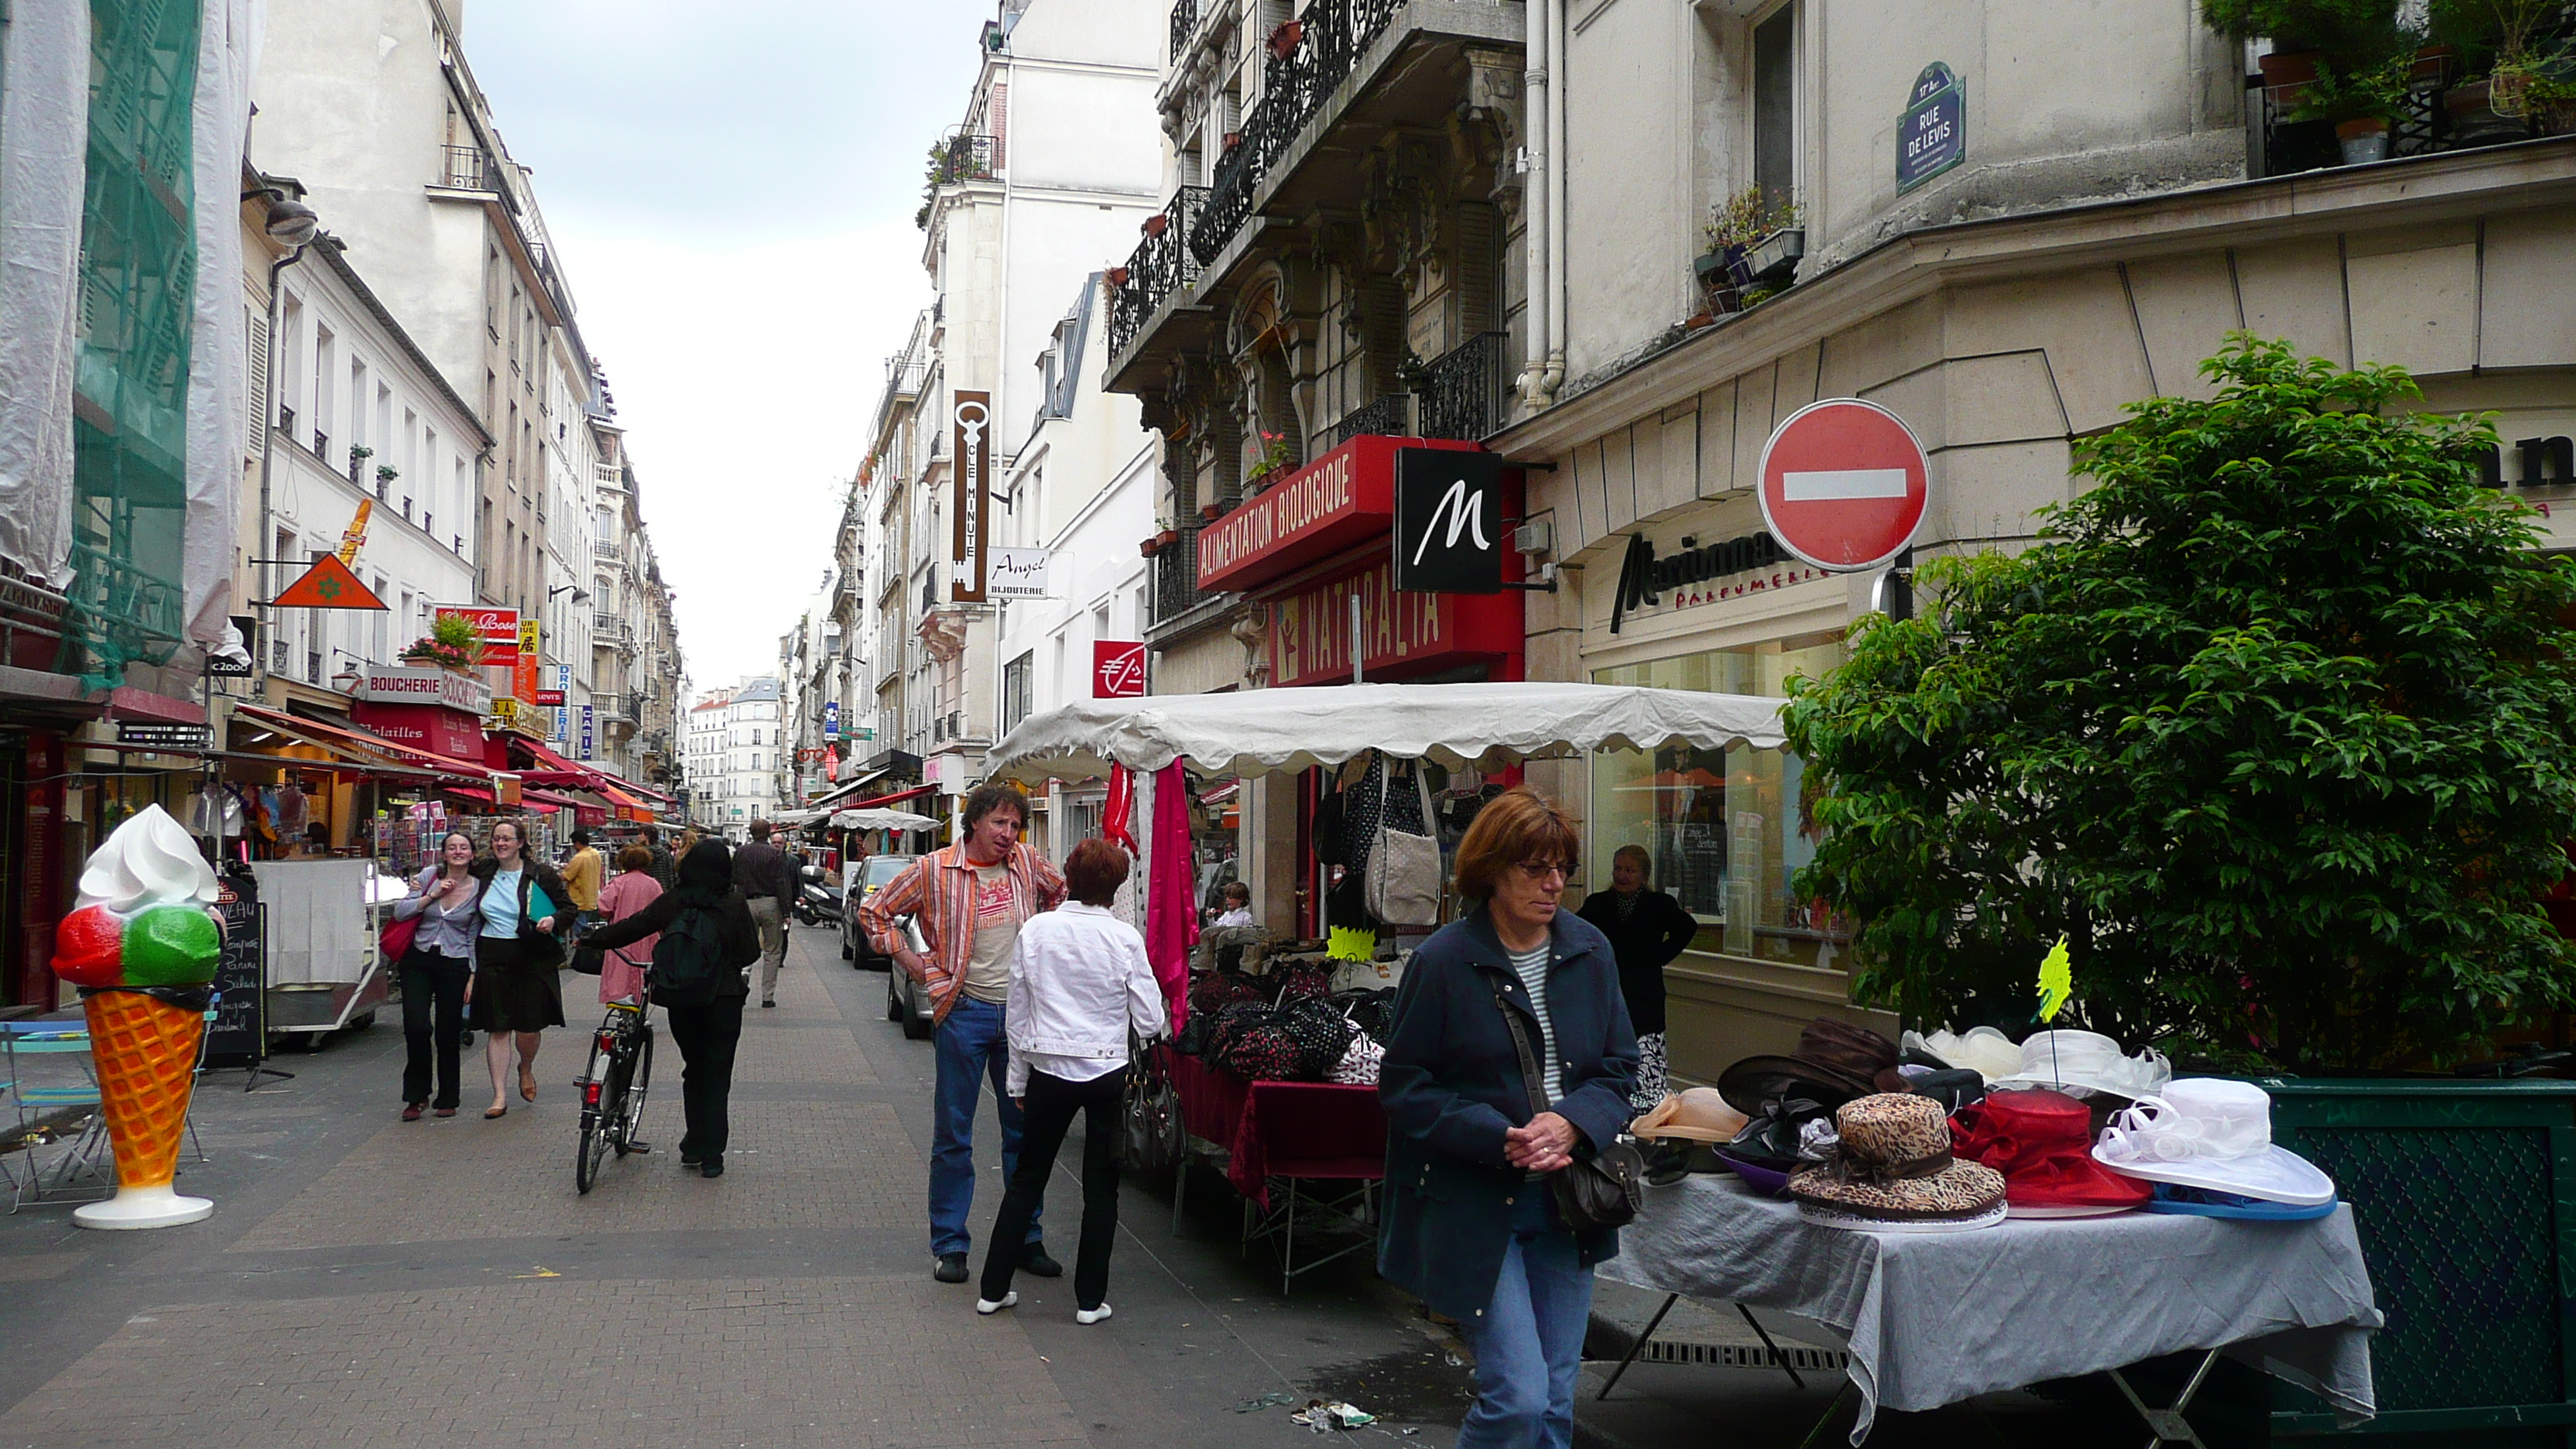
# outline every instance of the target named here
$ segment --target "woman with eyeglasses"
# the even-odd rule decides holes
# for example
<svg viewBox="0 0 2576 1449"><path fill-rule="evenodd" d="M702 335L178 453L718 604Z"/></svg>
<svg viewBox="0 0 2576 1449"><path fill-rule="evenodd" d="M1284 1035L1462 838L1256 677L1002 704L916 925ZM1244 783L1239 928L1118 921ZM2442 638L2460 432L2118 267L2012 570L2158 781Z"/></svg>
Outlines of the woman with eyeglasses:
<svg viewBox="0 0 2576 1449"><path fill-rule="evenodd" d="M472 871L483 883L476 897L478 916L474 945L475 971L466 991L475 1026L487 1034L486 1057L495 1097L484 1118L499 1119L508 1111L506 1081L514 1037L518 1051L518 1093L532 1103L537 1091L533 1068L544 1028L565 1025L559 972L565 955L558 932L571 921L570 896L559 874L549 864L526 857L522 827L504 818L491 828L491 854L476 862Z"/></svg>
<svg viewBox="0 0 2576 1449"><path fill-rule="evenodd" d="M1638 1053L1611 944L1599 929L1558 905L1578 856L1578 831L1560 807L1523 787L1485 804L1457 849L1456 886L1470 913L1439 930L1414 954L1399 985L1379 1086L1390 1129L1380 1243L1380 1273L1459 1323L1475 1352L1478 1393L1456 1440L1457 1449L1566 1449L1572 1438L1574 1388L1589 1311L1594 1263L1617 1254L1616 1230L1573 1233L1558 1215L1549 1176L1611 1143L1625 1124ZM1544 1110L1536 1110L1506 1013L1518 1017L1538 1063Z"/></svg>

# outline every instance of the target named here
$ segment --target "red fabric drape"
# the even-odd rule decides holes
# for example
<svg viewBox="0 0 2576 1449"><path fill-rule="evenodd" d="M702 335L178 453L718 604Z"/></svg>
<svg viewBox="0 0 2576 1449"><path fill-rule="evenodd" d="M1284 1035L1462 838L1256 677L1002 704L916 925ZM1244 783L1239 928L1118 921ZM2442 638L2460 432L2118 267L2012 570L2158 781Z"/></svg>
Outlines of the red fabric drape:
<svg viewBox="0 0 2576 1449"><path fill-rule="evenodd" d="M1176 761L1156 774L1145 934L1149 958L1166 999L1172 1030L1177 1032L1186 1020L1189 954L1199 937L1195 889L1194 852L1189 826L1190 795L1183 765ZM1112 800L1119 793L1113 780Z"/></svg>

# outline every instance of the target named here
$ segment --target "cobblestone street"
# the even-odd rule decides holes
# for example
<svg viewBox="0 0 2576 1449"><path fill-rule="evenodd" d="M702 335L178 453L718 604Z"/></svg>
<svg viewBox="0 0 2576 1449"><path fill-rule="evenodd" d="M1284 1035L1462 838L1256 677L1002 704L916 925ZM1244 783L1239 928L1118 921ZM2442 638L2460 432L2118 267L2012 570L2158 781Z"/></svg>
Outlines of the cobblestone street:
<svg viewBox="0 0 2576 1449"><path fill-rule="evenodd" d="M1386 1432L1458 1422L1467 1378L1428 1326L1379 1286L1361 1254L1311 1276L1283 1302L1265 1255L1236 1252L1236 1203L1212 1177L1193 1186L1190 1221L1173 1237L1167 1183L1129 1181L1110 1290L1117 1318L1089 1329L1073 1324L1070 1279L1021 1279L1018 1309L979 1320L969 1287L932 1282L923 1203L932 1053L883 1019L884 977L840 962L829 932L797 930L778 1010L746 1013L726 1177L709 1182L677 1168L679 1060L663 1041L645 1129L662 1150L606 1165L592 1194L575 1194L573 1078L581 1071L589 979L567 977L569 1030L548 1033L538 1102L486 1123L478 1039L459 1116L400 1124L398 1010L371 1029L275 1063L298 1074L245 1095L238 1069L206 1076L196 1106L210 1163L183 1162L180 1187L217 1202L207 1223L133 1236L76 1230L65 1207L38 1203L0 1222L0 1443L19 1446L393 1446L468 1439L480 1445L1257 1445L1306 1439L1272 1395L1346 1397L1381 1415ZM1078 1198L1071 1146L1050 1194L1051 1249L1069 1263ZM988 1098L974 1223L980 1234L999 1204Z"/></svg>

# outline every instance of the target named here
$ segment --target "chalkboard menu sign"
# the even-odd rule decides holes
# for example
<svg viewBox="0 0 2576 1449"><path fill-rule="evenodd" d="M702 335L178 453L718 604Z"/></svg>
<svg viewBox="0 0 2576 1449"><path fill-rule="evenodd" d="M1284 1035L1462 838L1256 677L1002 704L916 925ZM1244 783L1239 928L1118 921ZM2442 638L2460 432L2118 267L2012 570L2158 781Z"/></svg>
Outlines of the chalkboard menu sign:
<svg viewBox="0 0 2576 1449"><path fill-rule="evenodd" d="M253 1063L266 1055L264 909L257 898L256 879L246 870L223 875L217 907L224 919L224 947L213 986L221 995L208 1033L207 1056L209 1064L235 1065Z"/></svg>

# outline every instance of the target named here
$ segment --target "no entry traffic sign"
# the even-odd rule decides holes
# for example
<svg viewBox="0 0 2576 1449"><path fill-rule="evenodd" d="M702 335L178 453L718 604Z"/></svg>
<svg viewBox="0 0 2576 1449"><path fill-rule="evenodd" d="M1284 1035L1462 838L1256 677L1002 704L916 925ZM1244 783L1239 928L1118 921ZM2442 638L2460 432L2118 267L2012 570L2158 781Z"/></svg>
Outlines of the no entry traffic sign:
<svg viewBox="0 0 2576 1449"><path fill-rule="evenodd" d="M1798 558L1830 572L1860 572L1885 564L1907 546L1924 514L1928 498L1928 462L1920 444L1900 417L1875 403L1849 398L1820 400L1793 413L1774 430L1762 454L1758 495L1764 519L1775 539Z"/></svg>

